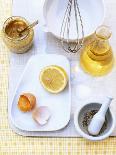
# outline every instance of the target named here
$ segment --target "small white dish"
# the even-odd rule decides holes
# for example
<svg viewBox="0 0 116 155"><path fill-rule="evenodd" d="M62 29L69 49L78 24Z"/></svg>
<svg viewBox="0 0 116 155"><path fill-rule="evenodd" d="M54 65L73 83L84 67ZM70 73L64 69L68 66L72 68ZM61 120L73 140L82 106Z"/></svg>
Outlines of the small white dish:
<svg viewBox="0 0 116 155"><path fill-rule="evenodd" d="M18 128L22 130L29 131L52 131L59 130L65 127L68 123L70 119L71 103L71 96L70 77L70 65L68 59L65 57L60 55L50 54L46 55L42 54L44 55L36 55L31 57L26 66L21 76L20 82L19 82L15 92L12 100L11 113L11 120L14 125ZM50 65L58 65L64 68L68 74L69 80L67 87L61 93L55 94L50 93L45 90L40 83L39 78L40 71L45 67ZM28 112L24 113L19 110L17 106L19 95L25 92L29 92L35 95L36 97L37 103L37 107L43 106L47 106L50 110L51 112L51 116L48 122L43 126L39 125L33 120L32 116L32 112Z"/></svg>
<svg viewBox="0 0 116 155"><path fill-rule="evenodd" d="M97 27L103 24L104 16L105 13L104 8L104 1L102 0L78 0L80 10L83 22L84 29L84 33L85 37L87 37L94 33ZM60 34L61 28L62 23L65 12L68 2L68 0L45 0L44 4L43 11L44 24L43 29L45 32L49 32L51 33L58 38L60 38ZM75 23L75 19L73 19L72 21L71 19L70 29L74 31L70 31L69 38L70 41L73 42L77 39L76 27L74 21ZM82 37L81 32L81 25L79 22L79 34L80 32L79 39L83 38ZM68 38L64 38L65 41ZM74 18L74 16L71 17ZM74 14L73 12L72 14Z"/></svg>
<svg viewBox="0 0 116 155"><path fill-rule="evenodd" d="M99 103L91 103L84 105L77 109L74 115L74 122L75 128L77 131L82 137L92 141L99 141L104 139L110 136L115 128L115 115L113 113L110 109L110 107L108 110L106 114L107 121L108 123L107 122L107 127L104 131L104 132L97 136L93 136L88 133L87 129L84 128L82 124L83 118L85 116L86 112L87 112L94 109L97 110L100 108L101 104Z"/></svg>

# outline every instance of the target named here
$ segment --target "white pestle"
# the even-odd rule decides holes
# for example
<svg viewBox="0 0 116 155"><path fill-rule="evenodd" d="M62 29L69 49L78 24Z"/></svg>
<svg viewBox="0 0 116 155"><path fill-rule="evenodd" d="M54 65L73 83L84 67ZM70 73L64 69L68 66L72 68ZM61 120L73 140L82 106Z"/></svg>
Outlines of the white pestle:
<svg viewBox="0 0 116 155"><path fill-rule="evenodd" d="M98 135L105 121L105 116L109 106L110 106L111 102L113 99L114 98L108 97L108 102L102 104L101 108L100 109L93 117L88 127L88 132L92 135Z"/></svg>

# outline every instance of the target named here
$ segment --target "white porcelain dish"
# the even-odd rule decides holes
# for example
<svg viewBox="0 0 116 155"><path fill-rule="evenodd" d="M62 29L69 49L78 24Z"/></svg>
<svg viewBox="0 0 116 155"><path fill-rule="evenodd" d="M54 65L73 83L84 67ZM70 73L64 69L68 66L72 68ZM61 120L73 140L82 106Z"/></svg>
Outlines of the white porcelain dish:
<svg viewBox="0 0 116 155"><path fill-rule="evenodd" d="M68 123L70 119L71 103L71 96L70 77L70 65L68 60L66 57L59 55L51 54L47 54L49 55L36 55L31 57L26 66L16 89L14 96L12 100L11 113L11 120L14 125L18 128L22 130L29 131L53 131L61 129L65 127ZM43 68L50 65L58 65L64 68L68 74L69 80L68 84L64 91L58 94L53 94L46 91L41 85L39 81L39 74L42 69ZM19 97L23 92L30 92L36 96L38 108L40 106L46 106L50 109L51 113L51 117L46 125L42 126L38 125L32 118L32 114L33 113L29 112L24 113L19 110L17 106L18 99Z"/></svg>
<svg viewBox="0 0 116 155"><path fill-rule="evenodd" d="M84 33L85 37L87 37L94 33L94 32L99 25L103 24L104 16L104 1L102 0L78 0L79 5L81 14L82 16L84 28ZM64 15L66 8L68 0L45 0L44 6L43 9L44 27L44 31L52 33L52 34L58 38L60 38L60 34L61 26ZM71 28L69 39L71 41L75 41L77 37L76 35L76 33L77 35L74 20L75 22L73 14L72 17L73 21L72 19L70 30ZM79 39L83 38L82 37L81 32L80 34ZM79 26L79 33L81 29L80 28L80 23ZM64 39L66 39L65 37Z"/></svg>

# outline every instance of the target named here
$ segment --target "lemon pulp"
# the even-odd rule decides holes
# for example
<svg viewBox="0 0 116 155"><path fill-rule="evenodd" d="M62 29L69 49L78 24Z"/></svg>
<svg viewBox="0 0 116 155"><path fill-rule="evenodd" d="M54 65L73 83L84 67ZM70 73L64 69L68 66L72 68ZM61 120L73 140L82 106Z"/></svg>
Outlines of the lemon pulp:
<svg viewBox="0 0 116 155"><path fill-rule="evenodd" d="M40 81L43 87L48 91L52 93L58 93L62 91L66 86L68 81L68 77L66 72L62 67L53 65L51 66L46 67L41 71L40 76Z"/></svg>

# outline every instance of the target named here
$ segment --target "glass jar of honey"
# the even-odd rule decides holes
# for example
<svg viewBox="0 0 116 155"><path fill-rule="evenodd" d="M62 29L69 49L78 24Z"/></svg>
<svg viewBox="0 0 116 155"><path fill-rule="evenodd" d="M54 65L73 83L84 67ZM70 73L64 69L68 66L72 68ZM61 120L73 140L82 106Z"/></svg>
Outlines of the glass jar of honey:
<svg viewBox="0 0 116 155"><path fill-rule="evenodd" d="M8 48L9 48L11 52L18 53L24 53L28 51L31 47L33 42L34 32L33 28L30 29L25 31L26 32L20 33L19 34L19 29L20 31L25 29L29 24L29 23L25 18L17 16L13 16L9 18L5 21L5 22L3 26L3 40Z"/></svg>
<svg viewBox="0 0 116 155"><path fill-rule="evenodd" d="M86 72L94 76L101 76L106 74L110 72L112 68L114 63L114 59L112 49L110 45L108 40L111 36L111 32L107 26L101 26L96 30L95 35L95 39L91 43L86 46L85 47L80 57L80 62L81 66L85 72Z"/></svg>

